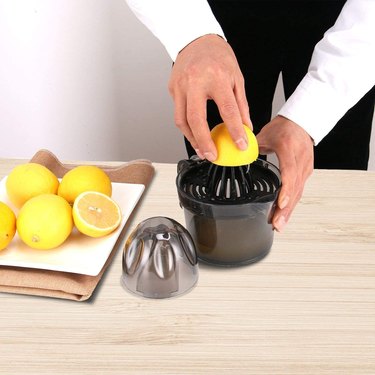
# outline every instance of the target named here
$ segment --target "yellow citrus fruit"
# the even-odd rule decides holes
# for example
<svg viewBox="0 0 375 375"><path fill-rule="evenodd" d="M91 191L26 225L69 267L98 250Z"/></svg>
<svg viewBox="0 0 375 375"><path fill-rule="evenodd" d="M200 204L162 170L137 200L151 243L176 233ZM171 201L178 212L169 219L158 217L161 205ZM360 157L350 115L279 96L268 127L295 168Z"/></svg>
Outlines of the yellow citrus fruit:
<svg viewBox="0 0 375 375"><path fill-rule="evenodd" d="M63 198L53 194L42 194L27 201L20 210L17 219L17 227L18 235L24 243L33 248L46 250L55 248L61 245L67 239L71 232L73 227L72 209L69 203Z"/></svg>
<svg viewBox="0 0 375 375"><path fill-rule="evenodd" d="M112 194L112 186L111 181L107 174L103 170L95 166L83 165L74 168L66 173L62 179L57 194L66 199L71 204L73 204L78 195L86 191L95 191L103 193L110 197Z"/></svg>
<svg viewBox="0 0 375 375"><path fill-rule="evenodd" d="M122 216L120 207L118 205L114 200L106 195L99 192L89 191L80 194L74 202L73 209L73 215L74 223L79 231L84 234L93 237L102 237L114 231L120 224Z"/></svg>
<svg viewBox="0 0 375 375"><path fill-rule="evenodd" d="M9 206L2 202L0 202L0 251L6 248L13 238L15 234L16 230L16 217L14 213Z"/></svg>
<svg viewBox="0 0 375 375"><path fill-rule="evenodd" d="M20 208L26 201L35 196L47 193L56 194L60 183L54 173L44 166L36 163L26 163L15 167L8 176L6 182L6 188L7 194L10 200L16 207Z"/></svg>
<svg viewBox="0 0 375 375"><path fill-rule="evenodd" d="M223 166L239 166L249 164L256 160L259 154L259 149L257 140L253 132L247 126L243 125L248 139L248 148L243 151L238 149L231 137L229 132L225 124L221 123L213 128L211 132L211 136L217 149L218 157L214 162L215 164Z"/></svg>

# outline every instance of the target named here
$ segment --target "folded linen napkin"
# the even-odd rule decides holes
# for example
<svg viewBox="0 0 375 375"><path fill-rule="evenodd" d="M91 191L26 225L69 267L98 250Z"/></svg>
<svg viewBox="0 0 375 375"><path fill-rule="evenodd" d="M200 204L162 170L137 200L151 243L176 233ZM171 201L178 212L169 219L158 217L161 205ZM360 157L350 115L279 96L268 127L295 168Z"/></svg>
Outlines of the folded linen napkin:
<svg viewBox="0 0 375 375"><path fill-rule="evenodd" d="M4 266L0 266L0 292L34 295L52 297L80 301L84 301L90 298L117 250L117 246L115 245L105 264L97 276L91 276L72 273L20 267ZM106 172L113 182L118 182L143 184L146 188L154 176L154 168L151 162L147 160L140 159L128 162L115 167L110 166L98 165ZM47 150L39 150L30 161L44 165L57 175L57 177L61 177L69 170L76 166L72 164L62 164L53 153ZM126 231L130 221L131 216L123 229L122 234Z"/></svg>

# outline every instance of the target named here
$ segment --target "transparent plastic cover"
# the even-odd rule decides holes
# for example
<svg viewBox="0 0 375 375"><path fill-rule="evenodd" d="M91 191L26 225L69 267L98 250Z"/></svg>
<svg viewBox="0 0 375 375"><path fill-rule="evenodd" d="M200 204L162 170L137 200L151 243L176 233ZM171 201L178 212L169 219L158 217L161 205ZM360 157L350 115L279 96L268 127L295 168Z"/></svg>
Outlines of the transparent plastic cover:
<svg viewBox="0 0 375 375"><path fill-rule="evenodd" d="M194 243L188 231L175 220L164 217L153 217L140 222L127 239L123 253L122 265L123 269L121 284L132 293L149 298L164 298L173 297L187 292L195 285L198 279L198 268L197 257Z"/></svg>

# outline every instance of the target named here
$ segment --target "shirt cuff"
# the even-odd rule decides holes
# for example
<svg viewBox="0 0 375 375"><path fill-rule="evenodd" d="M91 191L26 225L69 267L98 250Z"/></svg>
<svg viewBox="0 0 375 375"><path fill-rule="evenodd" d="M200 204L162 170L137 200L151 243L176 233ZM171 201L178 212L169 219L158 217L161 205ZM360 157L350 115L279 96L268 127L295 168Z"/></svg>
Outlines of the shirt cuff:
<svg viewBox="0 0 375 375"><path fill-rule="evenodd" d="M345 114L360 98L359 95L354 102L352 97L343 91L340 92L329 84L312 78L307 74L277 114L285 117L301 126L311 137L316 145L327 135L336 124Z"/></svg>

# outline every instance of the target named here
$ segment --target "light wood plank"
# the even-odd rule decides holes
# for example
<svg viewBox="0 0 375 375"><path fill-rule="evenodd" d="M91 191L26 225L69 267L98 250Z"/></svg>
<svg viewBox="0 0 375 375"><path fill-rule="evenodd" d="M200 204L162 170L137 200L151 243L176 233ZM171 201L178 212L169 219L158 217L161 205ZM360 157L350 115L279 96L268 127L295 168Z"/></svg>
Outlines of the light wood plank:
<svg viewBox="0 0 375 375"><path fill-rule="evenodd" d="M0 294L0 373L9 375L20 374L199 374L320 374L375 374L375 172L327 171L315 171L306 186L304 195L284 233L276 235L271 253L262 261L251 266L227 269L215 268L201 265L198 286L187 295L167 300L148 300L131 295L120 286L122 251L118 252L92 299L82 303L29 296ZM183 210L179 206L175 184L176 166L171 164L155 164L156 175L133 219L127 234L142 220L152 216L168 216L184 224ZM0 159L0 176L7 175L13 166L24 161Z"/></svg>

